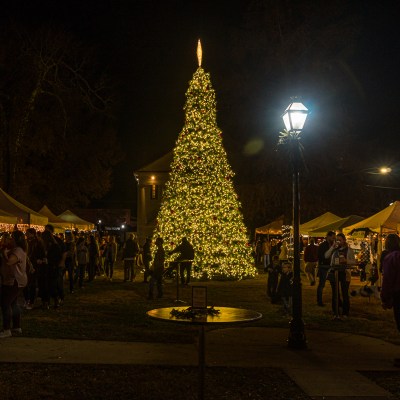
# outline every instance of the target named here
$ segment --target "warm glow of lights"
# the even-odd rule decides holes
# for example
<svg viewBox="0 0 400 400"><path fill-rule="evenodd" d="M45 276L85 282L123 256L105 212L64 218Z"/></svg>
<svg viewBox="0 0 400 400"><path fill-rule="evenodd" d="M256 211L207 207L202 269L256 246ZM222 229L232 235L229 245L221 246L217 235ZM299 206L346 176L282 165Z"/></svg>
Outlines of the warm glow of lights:
<svg viewBox="0 0 400 400"><path fill-rule="evenodd" d="M155 176L153 176L155 175L151 176L151 180L154 181L155 180Z"/></svg>
<svg viewBox="0 0 400 400"><path fill-rule="evenodd" d="M14 228L14 224L0 223L0 231L3 232L9 232L13 230Z"/></svg>
<svg viewBox="0 0 400 400"><path fill-rule="evenodd" d="M202 63L202 50L200 38L198 41L197 50L198 66L201 67Z"/></svg>
<svg viewBox="0 0 400 400"><path fill-rule="evenodd" d="M45 227L41 225L36 225L30 224L32 225L26 224L17 224L18 231L19 230L20 230L24 232L29 228L33 228L37 231L42 232L45 230Z"/></svg>
<svg viewBox="0 0 400 400"><path fill-rule="evenodd" d="M166 184L154 234L154 237L162 237L164 241L164 248L167 254L179 244L184 235L194 246L195 254L192 271L193 277L201 279L241 279L256 276L256 270L251 252L240 206L233 184L233 172L229 164L222 140L222 134L216 123L216 106L215 93L208 74L199 66L190 82L186 95L184 126L176 142L169 180ZM173 261L177 255L167 255L167 261Z"/></svg>
<svg viewBox="0 0 400 400"><path fill-rule="evenodd" d="M392 171L390 167L381 167L379 171L380 171L381 174L387 174L391 172Z"/></svg>

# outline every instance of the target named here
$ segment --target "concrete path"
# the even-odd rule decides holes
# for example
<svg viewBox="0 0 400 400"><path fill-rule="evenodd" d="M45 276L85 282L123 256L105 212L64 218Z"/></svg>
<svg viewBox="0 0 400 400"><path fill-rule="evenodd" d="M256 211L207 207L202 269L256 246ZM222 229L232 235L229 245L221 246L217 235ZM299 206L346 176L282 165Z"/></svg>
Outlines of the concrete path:
<svg viewBox="0 0 400 400"><path fill-rule="evenodd" d="M206 361L208 366L272 367L283 369L312 399L372 399L388 399L390 394L363 376L357 371L397 370L393 365L393 358L400 358L400 347L381 340L352 334L315 331L307 331L308 350L291 350L286 345L288 329L270 328L247 327L220 329L206 332ZM43 339L20 337L14 337L0 340L0 362L78 363L131 364L160 365L197 365L198 357L196 344L176 344L129 342L89 341Z"/></svg>

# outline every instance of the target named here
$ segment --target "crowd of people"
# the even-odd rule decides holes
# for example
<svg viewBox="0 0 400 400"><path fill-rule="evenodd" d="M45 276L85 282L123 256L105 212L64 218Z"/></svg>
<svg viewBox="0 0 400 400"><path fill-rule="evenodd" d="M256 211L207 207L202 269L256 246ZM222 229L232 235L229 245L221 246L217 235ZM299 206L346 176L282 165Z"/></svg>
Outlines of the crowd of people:
<svg viewBox="0 0 400 400"><path fill-rule="evenodd" d="M68 232L55 234L53 225L48 224L43 232L38 232L33 228L28 228L25 233L17 229L10 234L5 232L0 238L0 300L2 315L3 329L0 333L0 339L22 333L20 322L21 314L19 299L24 298L23 309L30 310L37 306L47 311L51 307L58 308L63 304L65 296L64 284L71 294L94 281L96 277L103 276L109 281L113 281L114 269L118 256L123 264L123 282L134 282L139 272L143 272L143 283L149 283L148 299L152 299L154 287L157 286L157 298L163 297L163 276L165 264L165 252L163 248L163 238L155 239L154 259L151 238L147 238L141 250L135 234L130 234L124 243L118 244L115 236L101 236L96 233L80 233ZM177 247L168 254L180 253L175 257L181 272L182 285L188 285L190 281L192 262L194 258L194 249L185 236Z"/></svg>
<svg viewBox="0 0 400 400"><path fill-rule="evenodd" d="M150 271L151 247L151 240L146 241L142 254L134 234L130 234L124 244L119 247L115 236L105 236L101 237L97 234L84 232L78 233L70 232L55 234L53 225L48 224L43 232L38 232L33 228L28 228L25 233L17 229L11 233L5 233L1 236L0 245L0 298L3 326L0 337L8 337L21 332L20 319L21 313L17 298L21 296L24 300L23 308L30 310L37 306L47 311L50 307L58 308L62 305L65 297L64 280L66 280L69 293L73 294L75 290L84 288L84 284L89 284L94 281L97 276L104 276L107 280L112 281L118 254L121 255L124 271L124 282L134 282L139 269L145 268Z"/></svg>
<svg viewBox="0 0 400 400"><path fill-rule="evenodd" d="M316 306L325 307L324 296L324 291L327 280L331 288L331 307L334 318L348 318L350 311L350 286L353 270L358 272L360 282L367 282L369 293L377 293L380 289L376 284L379 278L377 266L373 259L370 245L366 242L361 242L360 249L356 255L354 251L348 244L344 234L329 231L323 241L317 244L315 238L310 238L307 242L301 238L303 258L302 268L310 286L316 286ZM274 239L270 240L262 239L256 245L255 251L257 264L263 266L268 275L267 282L267 295L273 304L283 304L284 313L290 314L291 307L292 285L293 272L285 241ZM400 259L397 266L398 272L395 279L390 278L390 282L398 280L396 288L391 291L396 293L393 301L396 318L400 321L399 311L396 305L400 303ZM392 267L385 277L385 263L387 251L384 251L380 259L381 269L383 279L381 296L384 300L388 280L387 276L392 275L394 268ZM390 250L393 246L393 235L388 235L385 246ZM393 304L383 300L382 304ZM367 266L371 266L368 270L368 279L367 276ZM398 235L394 235L398 239Z"/></svg>

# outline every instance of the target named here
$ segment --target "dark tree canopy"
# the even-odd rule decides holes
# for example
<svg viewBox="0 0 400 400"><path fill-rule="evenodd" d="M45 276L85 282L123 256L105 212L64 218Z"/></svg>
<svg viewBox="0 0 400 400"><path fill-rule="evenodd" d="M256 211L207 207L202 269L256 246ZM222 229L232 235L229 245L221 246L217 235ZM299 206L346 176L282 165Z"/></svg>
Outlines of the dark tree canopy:
<svg viewBox="0 0 400 400"><path fill-rule="evenodd" d="M106 67L96 62L96 53L63 30L47 27L36 30L10 23L2 28L0 43L0 105L1 119L0 134L2 145L0 180L1 186L12 195L34 208L39 208L45 203L58 210L76 206L84 206L94 199L100 198L110 189L112 168L122 157L116 137L113 118L113 89L104 72Z"/></svg>

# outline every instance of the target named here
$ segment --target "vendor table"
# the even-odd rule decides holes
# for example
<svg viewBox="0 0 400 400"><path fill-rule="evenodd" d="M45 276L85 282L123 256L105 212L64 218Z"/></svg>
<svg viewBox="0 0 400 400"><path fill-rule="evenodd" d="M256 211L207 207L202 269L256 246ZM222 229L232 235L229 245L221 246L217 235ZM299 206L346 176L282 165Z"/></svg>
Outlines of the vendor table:
<svg viewBox="0 0 400 400"><path fill-rule="evenodd" d="M203 400L204 398L205 357L205 325L230 324L243 323L256 321L262 318L262 314L251 310L227 307L218 307L214 306L215 310L219 310L219 313L215 315L210 315L206 314L192 318L185 319L172 316L170 312L174 309L179 311L183 311L187 309L187 307L171 307L154 309L147 312L147 315L152 318L168 322L199 326L199 343L198 354L199 376L199 400Z"/></svg>

